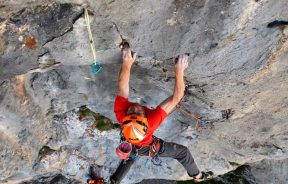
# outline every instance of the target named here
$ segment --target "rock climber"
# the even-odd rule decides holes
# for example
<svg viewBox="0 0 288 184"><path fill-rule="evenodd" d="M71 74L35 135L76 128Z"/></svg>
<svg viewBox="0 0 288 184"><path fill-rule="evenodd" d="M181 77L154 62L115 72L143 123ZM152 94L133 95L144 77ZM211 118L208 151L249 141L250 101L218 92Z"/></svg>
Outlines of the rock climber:
<svg viewBox="0 0 288 184"><path fill-rule="evenodd" d="M200 172L188 148L182 145L170 142L167 142L154 136L153 133L157 129L167 116L176 106L184 95L185 88L184 77L184 72L188 65L188 54L180 55L175 63L175 84L173 94L161 103L154 109L148 108L137 103L130 102L128 99L129 93L129 87L130 73L132 66L136 59L138 53L132 52L129 42L123 44L122 55L122 64L119 75L119 79L117 95L114 106L114 110L116 117L120 124L121 128L121 139L124 144L120 144L116 149L116 153L122 160L115 172L110 179L112 183L120 183L120 182L128 172L135 160L135 156L150 156L155 162L159 161L159 157L170 157L175 159L181 163L186 170L189 176L190 176L197 182L203 181L212 178L213 174L211 171L205 172L204 171Z"/></svg>

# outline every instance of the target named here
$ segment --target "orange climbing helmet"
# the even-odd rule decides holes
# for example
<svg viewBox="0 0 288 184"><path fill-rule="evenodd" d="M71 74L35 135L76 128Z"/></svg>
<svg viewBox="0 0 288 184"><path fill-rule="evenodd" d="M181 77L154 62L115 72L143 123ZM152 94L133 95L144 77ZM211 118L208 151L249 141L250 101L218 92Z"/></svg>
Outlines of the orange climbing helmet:
<svg viewBox="0 0 288 184"><path fill-rule="evenodd" d="M128 115L123 118L122 123L122 133L126 140L127 141L133 144L138 143L143 140L146 135L148 128L148 122L146 117L141 116L133 114L132 115Z"/></svg>

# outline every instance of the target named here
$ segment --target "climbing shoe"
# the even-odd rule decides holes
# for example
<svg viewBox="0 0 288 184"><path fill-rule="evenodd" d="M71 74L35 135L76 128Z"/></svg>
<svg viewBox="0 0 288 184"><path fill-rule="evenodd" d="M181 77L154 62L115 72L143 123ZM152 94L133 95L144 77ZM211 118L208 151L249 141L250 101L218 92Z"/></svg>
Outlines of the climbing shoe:
<svg viewBox="0 0 288 184"><path fill-rule="evenodd" d="M196 182L200 182L209 180L213 178L213 174L214 174L212 171L204 172L202 170L201 174L202 174L201 178L192 177L194 178L192 179Z"/></svg>
<svg viewBox="0 0 288 184"><path fill-rule="evenodd" d="M97 171L97 167L90 166L89 169L89 174L88 174L85 176L87 184L104 184L104 182L103 178L98 175L97 173L99 173L99 171Z"/></svg>
<svg viewBox="0 0 288 184"><path fill-rule="evenodd" d="M87 184L104 184L104 182L103 178L99 178L95 179L90 176L91 175L86 175L86 180Z"/></svg>

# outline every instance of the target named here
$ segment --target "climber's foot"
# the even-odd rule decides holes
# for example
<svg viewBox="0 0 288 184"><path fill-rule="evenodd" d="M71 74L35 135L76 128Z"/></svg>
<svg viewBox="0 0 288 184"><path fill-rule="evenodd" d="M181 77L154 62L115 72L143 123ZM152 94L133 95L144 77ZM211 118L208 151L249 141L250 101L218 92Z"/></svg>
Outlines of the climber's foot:
<svg viewBox="0 0 288 184"><path fill-rule="evenodd" d="M86 175L86 180L88 184L104 184L104 182L103 178L99 176L99 171L97 171L97 167L93 166L90 166L89 169L89 173L90 174Z"/></svg>
<svg viewBox="0 0 288 184"><path fill-rule="evenodd" d="M89 175L87 175L86 178L87 184L104 184L104 182L103 178L93 178Z"/></svg>
<svg viewBox="0 0 288 184"><path fill-rule="evenodd" d="M213 178L214 173L212 171L204 172L202 171L201 173L201 177L199 178L193 177L193 180L196 182L200 182L209 180Z"/></svg>

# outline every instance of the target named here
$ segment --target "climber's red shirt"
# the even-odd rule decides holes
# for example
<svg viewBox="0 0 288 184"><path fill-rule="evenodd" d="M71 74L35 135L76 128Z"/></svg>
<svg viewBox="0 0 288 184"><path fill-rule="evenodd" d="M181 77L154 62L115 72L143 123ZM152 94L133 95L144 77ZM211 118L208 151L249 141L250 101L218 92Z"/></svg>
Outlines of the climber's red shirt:
<svg viewBox="0 0 288 184"><path fill-rule="evenodd" d="M144 139L139 143L135 144L137 146L145 146L149 145L152 141L152 136L153 134L167 116L167 113L160 107L159 106L155 109L150 109L145 106L143 106L144 109L147 117L148 123L148 130L146 135ZM121 96L117 96L115 100L114 109L115 114L117 119L121 126L123 118L126 116L126 113L128 109L133 103L128 101L128 99Z"/></svg>

